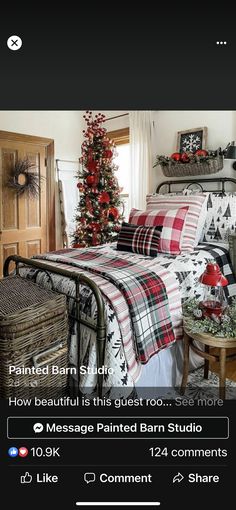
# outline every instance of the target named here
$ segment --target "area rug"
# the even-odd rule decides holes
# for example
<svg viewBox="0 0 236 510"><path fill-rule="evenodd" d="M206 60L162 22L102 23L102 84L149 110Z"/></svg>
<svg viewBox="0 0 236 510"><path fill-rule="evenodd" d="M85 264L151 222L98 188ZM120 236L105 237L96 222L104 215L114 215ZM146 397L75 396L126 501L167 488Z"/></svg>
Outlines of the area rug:
<svg viewBox="0 0 236 510"><path fill-rule="evenodd" d="M139 398L148 399L174 399L178 398L189 399L203 399L212 400L219 399L219 378L217 374L209 371L208 379L204 379L204 368L200 368L188 374L188 383L184 395L181 395L181 391L180 387L176 387L148 388L150 387L142 388L138 388L137 395ZM236 382L226 379L226 400L236 399Z"/></svg>
<svg viewBox="0 0 236 510"><path fill-rule="evenodd" d="M185 393L185 397L197 399L204 398L210 399L214 398L219 398L219 378L217 374L209 371L208 379L204 379L204 369L200 368L190 373L188 377L188 382ZM236 399L236 382L226 379L226 399ZM180 394L179 388L175 390Z"/></svg>

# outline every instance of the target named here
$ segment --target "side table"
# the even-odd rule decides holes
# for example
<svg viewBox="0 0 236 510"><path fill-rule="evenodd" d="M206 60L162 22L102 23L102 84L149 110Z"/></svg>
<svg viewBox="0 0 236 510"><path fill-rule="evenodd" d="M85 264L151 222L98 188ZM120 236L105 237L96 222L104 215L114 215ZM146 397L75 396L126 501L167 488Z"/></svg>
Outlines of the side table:
<svg viewBox="0 0 236 510"><path fill-rule="evenodd" d="M184 328L184 353L183 374L181 386L181 394L185 393L188 378L189 368L189 350L190 348L201 357L205 359L204 372L204 378L208 379L209 365L209 361L220 361L219 389L219 396L221 399L225 399L225 381L226 363L228 359L236 358L236 354L227 355L227 349L232 348L236 348L236 338L230 338L218 337L205 333L194 333L185 327ZM209 354L210 347L219 348L219 355ZM193 343L196 341L200 342L204 346L204 350L202 350Z"/></svg>

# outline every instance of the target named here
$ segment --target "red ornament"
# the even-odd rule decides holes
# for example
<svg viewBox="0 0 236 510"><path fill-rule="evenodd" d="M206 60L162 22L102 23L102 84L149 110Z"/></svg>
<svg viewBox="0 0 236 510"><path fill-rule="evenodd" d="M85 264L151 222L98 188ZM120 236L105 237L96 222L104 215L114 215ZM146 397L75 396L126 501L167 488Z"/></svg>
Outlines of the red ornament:
<svg viewBox="0 0 236 510"><path fill-rule="evenodd" d="M95 173L97 170L98 166L97 161L93 160L89 160L91 161L88 161L86 167L91 173Z"/></svg>
<svg viewBox="0 0 236 510"><path fill-rule="evenodd" d="M93 175L89 175L86 177L86 181L89 186L95 185L94 184L96 180L95 176Z"/></svg>
<svg viewBox="0 0 236 510"><path fill-rule="evenodd" d="M101 228L100 224L95 222L91 222L89 226L90 229L96 232L98 232L102 229Z"/></svg>
<svg viewBox="0 0 236 510"><path fill-rule="evenodd" d="M116 207L112 207L108 209L108 214L114 218L115 219L117 219L119 215L119 212L117 208Z"/></svg>
<svg viewBox="0 0 236 510"><path fill-rule="evenodd" d="M185 163L189 162L189 157L187 153L185 152L184 151L181 155L180 161L183 163Z"/></svg>
<svg viewBox="0 0 236 510"><path fill-rule="evenodd" d="M176 152L171 155L171 159L172 159L177 162L178 161L180 161L181 155L179 152Z"/></svg>
<svg viewBox="0 0 236 510"><path fill-rule="evenodd" d="M101 192L101 193L98 198L99 203L107 203L107 205L110 201L110 195L105 191Z"/></svg>
<svg viewBox="0 0 236 510"><path fill-rule="evenodd" d="M208 153L206 150L200 149L196 151L195 154L196 156L200 156L205 157L209 154Z"/></svg>
<svg viewBox="0 0 236 510"><path fill-rule="evenodd" d="M94 193L98 193L98 191L97 186L99 182L99 175L94 175L96 174L92 175L93 178L94 176L94 180L92 185L91 186L91 192Z"/></svg>
<svg viewBox="0 0 236 510"><path fill-rule="evenodd" d="M78 182L77 185L77 187L81 193L84 192L84 185L80 182Z"/></svg>
<svg viewBox="0 0 236 510"><path fill-rule="evenodd" d="M112 151L108 149L109 150L105 150L102 155L104 159L108 159L112 158L113 154L113 153Z"/></svg>

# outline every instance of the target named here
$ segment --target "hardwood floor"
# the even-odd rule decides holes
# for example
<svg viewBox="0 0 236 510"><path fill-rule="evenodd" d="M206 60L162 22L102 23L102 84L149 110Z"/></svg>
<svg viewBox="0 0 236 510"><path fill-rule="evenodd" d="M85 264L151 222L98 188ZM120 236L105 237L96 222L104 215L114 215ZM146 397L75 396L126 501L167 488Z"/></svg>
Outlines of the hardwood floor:
<svg viewBox="0 0 236 510"><path fill-rule="evenodd" d="M226 378L236 382L236 359L231 360L227 361L226 366ZM210 363L210 370L211 370L216 373L219 374L219 363L217 362L214 362ZM234 349L229 349L228 352L228 354L235 354L236 356L236 350ZM211 352L212 354L216 354L217 353L217 349L212 349Z"/></svg>

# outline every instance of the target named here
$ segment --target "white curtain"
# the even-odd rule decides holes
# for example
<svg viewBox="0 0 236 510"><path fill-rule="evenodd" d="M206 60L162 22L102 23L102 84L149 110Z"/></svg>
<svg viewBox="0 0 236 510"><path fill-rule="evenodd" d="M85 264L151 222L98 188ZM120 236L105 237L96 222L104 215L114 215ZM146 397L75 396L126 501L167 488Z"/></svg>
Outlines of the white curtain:
<svg viewBox="0 0 236 510"><path fill-rule="evenodd" d="M130 122L130 145L131 167L131 189L130 206L141 209L146 209L146 196L150 188L150 178L152 167L152 111L134 111L129 112Z"/></svg>

